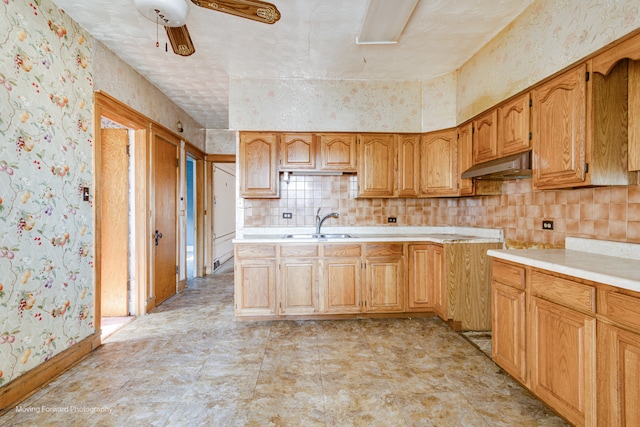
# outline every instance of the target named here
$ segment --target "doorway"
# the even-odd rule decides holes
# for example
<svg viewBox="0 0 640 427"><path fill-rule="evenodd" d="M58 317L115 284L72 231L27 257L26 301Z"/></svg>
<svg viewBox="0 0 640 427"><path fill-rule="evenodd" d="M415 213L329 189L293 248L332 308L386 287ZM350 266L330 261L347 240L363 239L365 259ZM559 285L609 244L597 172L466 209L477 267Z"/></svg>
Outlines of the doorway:
<svg viewBox="0 0 640 427"><path fill-rule="evenodd" d="M187 154L186 163L186 276L187 280L193 279L196 275L196 252L197 248L196 241L196 209L197 205L196 200L196 160L191 155Z"/></svg>
<svg viewBox="0 0 640 427"><path fill-rule="evenodd" d="M132 162L129 155L131 146L135 143L135 134L132 130L114 121L101 117L100 172L100 190L103 201L100 205L101 231L101 250L100 275L101 279L100 296L100 308L103 339L131 321L136 314L135 301L136 290L134 276L135 258L131 256L135 251L133 247L135 240L135 227L131 227L132 216L131 199L134 180Z"/></svg>

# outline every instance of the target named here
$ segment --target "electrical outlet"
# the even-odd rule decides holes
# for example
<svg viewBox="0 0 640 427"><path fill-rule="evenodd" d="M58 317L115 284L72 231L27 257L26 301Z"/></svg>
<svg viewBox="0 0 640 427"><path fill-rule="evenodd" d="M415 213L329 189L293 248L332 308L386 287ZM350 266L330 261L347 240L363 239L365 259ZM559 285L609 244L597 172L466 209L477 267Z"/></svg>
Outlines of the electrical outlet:
<svg viewBox="0 0 640 427"><path fill-rule="evenodd" d="M286 212L282 214L283 219L292 219L292 213L288 212Z"/></svg>
<svg viewBox="0 0 640 427"><path fill-rule="evenodd" d="M542 229L545 230L553 230L554 228L554 222L551 220L543 220L542 223Z"/></svg>
<svg viewBox="0 0 640 427"><path fill-rule="evenodd" d="M388 217L388 223L397 223L397 218L395 217Z"/></svg>

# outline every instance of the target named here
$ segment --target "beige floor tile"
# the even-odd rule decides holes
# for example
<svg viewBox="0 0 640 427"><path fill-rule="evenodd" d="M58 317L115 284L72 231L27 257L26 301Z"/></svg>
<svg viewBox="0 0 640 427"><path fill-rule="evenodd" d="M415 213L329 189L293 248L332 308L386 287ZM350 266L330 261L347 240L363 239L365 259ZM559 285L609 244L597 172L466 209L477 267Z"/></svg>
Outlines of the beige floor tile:
<svg viewBox="0 0 640 427"><path fill-rule="evenodd" d="M0 426L68 426L294 426L562 426L566 424L490 360L490 336L462 337L437 318L250 322L236 321L233 315L233 271L230 263L216 274L190 282L187 289L164 303L150 314L136 319L109 337L101 348L20 404L21 411L12 410L0 418ZM84 413L45 412L43 408L72 407L86 408Z"/></svg>

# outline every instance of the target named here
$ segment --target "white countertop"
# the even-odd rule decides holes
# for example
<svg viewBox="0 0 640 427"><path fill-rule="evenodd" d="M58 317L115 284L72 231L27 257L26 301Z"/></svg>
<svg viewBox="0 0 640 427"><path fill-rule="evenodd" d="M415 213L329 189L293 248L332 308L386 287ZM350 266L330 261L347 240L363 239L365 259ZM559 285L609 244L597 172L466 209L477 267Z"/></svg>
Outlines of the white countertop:
<svg viewBox="0 0 640 427"><path fill-rule="evenodd" d="M640 292L640 244L635 244L574 238L567 238L565 245L566 249L519 249L489 250L488 255L497 258L600 283L634 291Z"/></svg>
<svg viewBox="0 0 640 427"><path fill-rule="evenodd" d="M241 237L234 238L233 243L326 243L333 243L338 242L342 243L385 242L413 242L454 243L491 243L503 241L502 229L488 229L468 227L408 227L401 226L397 227L322 227L322 234L350 234L354 236L349 238L286 238L285 236L291 234L311 234L315 232L314 228L304 227L280 228L267 228L245 229Z"/></svg>

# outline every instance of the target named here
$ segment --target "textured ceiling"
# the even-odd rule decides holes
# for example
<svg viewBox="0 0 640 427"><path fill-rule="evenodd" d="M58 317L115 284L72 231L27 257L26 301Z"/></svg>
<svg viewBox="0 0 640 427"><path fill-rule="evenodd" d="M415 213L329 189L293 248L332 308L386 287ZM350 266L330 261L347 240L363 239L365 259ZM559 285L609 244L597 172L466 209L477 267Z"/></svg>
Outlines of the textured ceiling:
<svg viewBox="0 0 640 427"><path fill-rule="evenodd" d="M92 35L144 76L196 120L209 129L228 129L228 98L229 78L275 78L409 80L425 80L457 69L528 6L532 0L420 0L398 45L356 45L355 40L365 14L368 0L271 0L283 15L275 25L268 25L201 8L189 2L190 12L187 23L196 51L194 55L184 58L164 51L166 35L160 27L160 48L156 48L156 25L137 13L132 0L52 0Z"/></svg>

